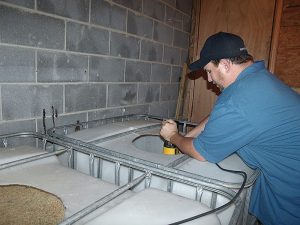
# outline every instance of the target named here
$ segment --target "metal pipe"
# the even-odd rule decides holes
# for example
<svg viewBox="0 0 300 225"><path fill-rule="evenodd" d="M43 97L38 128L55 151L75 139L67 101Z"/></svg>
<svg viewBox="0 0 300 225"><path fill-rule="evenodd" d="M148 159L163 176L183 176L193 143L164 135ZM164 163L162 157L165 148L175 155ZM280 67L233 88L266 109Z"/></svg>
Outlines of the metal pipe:
<svg viewBox="0 0 300 225"><path fill-rule="evenodd" d="M103 205L112 200L118 196L122 194L133 187L134 186L141 182L146 176L147 178L147 173L145 173L139 177L135 179L131 182L127 184L126 184L107 195L100 199L94 202L88 206L69 217L60 223L58 224L61 225L67 225L72 224L77 221L79 220L88 214L94 211Z"/></svg>
<svg viewBox="0 0 300 225"><path fill-rule="evenodd" d="M89 157L89 172L90 176L92 176L93 178L94 174L94 154L90 154Z"/></svg>
<svg viewBox="0 0 300 225"><path fill-rule="evenodd" d="M120 169L121 165L119 161L115 162L115 183L118 187L120 184Z"/></svg>
<svg viewBox="0 0 300 225"><path fill-rule="evenodd" d="M103 160L100 158L98 158L98 172L97 177L101 179L102 179L102 174Z"/></svg>
<svg viewBox="0 0 300 225"><path fill-rule="evenodd" d="M94 145L99 143L117 138L128 134L134 132L139 132L158 127L161 124L156 124L154 125L152 124L146 127L138 128L128 131L102 138L97 139L90 142L83 142L78 140L54 133L51 133L51 136L64 141L73 143L90 148ZM130 120L140 118L138 119L147 119L164 120L164 118L156 116L142 114L140 115L133 114L135 115L120 116L116 117L97 120L86 122L80 124L96 123L95 122L99 123L101 121L102 125L112 121L121 121L125 119ZM128 156L121 153L106 149L102 148L98 147L97 151L103 152L104 149L106 155L107 154L113 156L117 156L121 158L124 158L128 160L142 162L140 163L144 164L156 167L160 165L158 165L145 160L140 160L133 157ZM225 182L213 179L208 180L230 188L237 189L240 187L241 183L235 183ZM259 171L257 171L249 177L245 186L248 187L252 186L259 174ZM184 156L166 166L167 167L174 167L190 157ZM198 124L180 120L175 120L179 123L183 123L185 127L187 125L191 126L195 126ZM199 175L195 175L195 179L207 179ZM66 125L71 127L73 125ZM65 129L66 126L61 127ZM57 127L56 130L60 128ZM89 144L91 145L84 145Z"/></svg>
<svg viewBox="0 0 300 225"><path fill-rule="evenodd" d="M67 137L63 137L55 133L51 136L59 140L66 142L74 148L83 153L88 154L92 151L96 156L101 157L109 161L119 161L123 164L127 165L129 167L133 167L140 170L151 170L158 175L165 176L171 176L172 173L177 179L181 179L185 180L185 178L193 180L197 185L201 180L201 182L219 185L225 187L234 189L238 189L241 184L239 183L235 183L220 181L215 179L204 177L200 175L195 174L161 165L162 164L155 163L130 156L117 152L98 146L88 143L77 140ZM250 186L253 184L247 184ZM78 150L78 145L80 147Z"/></svg>
<svg viewBox="0 0 300 225"><path fill-rule="evenodd" d="M129 114L131 115L126 115L113 117L102 119L97 120L93 120L86 122L79 122L81 123L76 122L75 124L64 125L60 127L56 127L55 129L51 128L48 131L49 134L53 133L57 128L60 129L64 129L72 127L76 127L80 126L86 129L86 128L90 127L88 125L93 123L100 124L114 123L119 121L120 122L125 121L129 121L135 119L139 119L143 118L144 120L148 120L150 119L162 121L168 119L168 118L161 117L152 115L142 114ZM179 124L182 124L186 129L186 126L190 126L194 127L198 125L199 124L191 122L184 120L179 120L174 118L170 118L172 119Z"/></svg>
<svg viewBox="0 0 300 225"><path fill-rule="evenodd" d="M194 186L201 185L210 186L211 190L219 189L220 190L223 188L239 188L240 184L224 182L217 180L190 173L185 171L179 170L148 161L136 158L120 153L116 152L97 146L93 145L77 140L72 139L67 137L61 138L61 136L56 134L53 137L39 133L33 132L23 132L21 133L17 133L5 135L0 135L0 138L7 138L19 136L20 137L32 137L41 139L46 138L50 142L63 146L70 149L90 155L91 153L100 158L113 162L119 161L122 165L142 171L151 171L155 175L168 178L176 181Z"/></svg>
<svg viewBox="0 0 300 225"><path fill-rule="evenodd" d="M28 163L34 161L41 159L42 159L63 153L64 152L68 150L64 149L63 150L59 150L55 152L48 153L44 153L40 155L30 157L18 160L13 161L11 162L0 164L0 170L15 166L22 164Z"/></svg>

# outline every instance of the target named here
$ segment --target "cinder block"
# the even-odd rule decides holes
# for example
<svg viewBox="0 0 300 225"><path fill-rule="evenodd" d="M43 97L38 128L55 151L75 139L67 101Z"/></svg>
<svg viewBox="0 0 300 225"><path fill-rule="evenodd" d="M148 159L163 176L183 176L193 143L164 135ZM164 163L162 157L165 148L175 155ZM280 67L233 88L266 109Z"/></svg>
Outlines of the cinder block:
<svg viewBox="0 0 300 225"><path fill-rule="evenodd" d="M9 121L0 123L0 135L7 134L15 133L20 132L32 131L36 131L35 120L30 119L32 120ZM0 146L2 147L2 141Z"/></svg>
<svg viewBox="0 0 300 225"><path fill-rule="evenodd" d="M90 73L89 77L89 81L98 82L123 82L124 80L125 60L121 59L117 59L104 57L97 57L91 56L89 62L89 73Z"/></svg>
<svg viewBox="0 0 300 225"><path fill-rule="evenodd" d="M2 102L2 106L3 120L8 120L38 117L42 116L42 110L53 106L58 109L58 112L62 112L63 106L63 86L59 85L6 85L1 87Z"/></svg>
<svg viewBox="0 0 300 225"><path fill-rule="evenodd" d="M189 63L189 58L188 60L189 55L188 54L188 50L181 49L181 64L183 65L185 63Z"/></svg>
<svg viewBox="0 0 300 225"><path fill-rule="evenodd" d="M65 85L65 111L68 112L72 112L88 110L100 108L104 108L106 105L106 84L77 84L71 85L73 84L69 85Z"/></svg>
<svg viewBox="0 0 300 225"><path fill-rule="evenodd" d="M91 112L88 112L88 119L89 121L94 120L102 119L119 116L125 115L136 114L148 114L149 110L149 109L148 105L137 105L135 106L124 106L116 108L102 109Z"/></svg>
<svg viewBox="0 0 300 225"><path fill-rule="evenodd" d="M187 32L190 32L191 30L191 19L190 15L183 15L183 30Z"/></svg>
<svg viewBox="0 0 300 225"><path fill-rule="evenodd" d="M173 33L173 29L170 27L156 21L154 23L154 28L153 39L159 42L161 42L167 44L172 44Z"/></svg>
<svg viewBox="0 0 300 225"><path fill-rule="evenodd" d="M155 19L162 21L164 21L165 17L165 4L161 3L160 1L154 0L144 0L143 5L143 13Z"/></svg>
<svg viewBox="0 0 300 225"><path fill-rule="evenodd" d="M126 7L134 10L140 12L142 11L142 0L114 0L112 1L122 5Z"/></svg>
<svg viewBox="0 0 300 225"><path fill-rule="evenodd" d="M162 84L161 87L161 101L165 101L176 100L178 96L178 86L180 85L172 83L174 84Z"/></svg>
<svg viewBox="0 0 300 225"><path fill-rule="evenodd" d="M58 19L42 15L27 12L22 10L16 9L2 5L0 5L0 35L2 43L9 43L14 44L48 48L57 49L63 49L64 47L65 26L63 20Z"/></svg>
<svg viewBox="0 0 300 225"><path fill-rule="evenodd" d="M174 27L178 29L182 29L183 24L183 20L182 16L183 14L177 10L168 6L166 6L166 23L172 27Z"/></svg>
<svg viewBox="0 0 300 225"><path fill-rule="evenodd" d="M171 66L167 65L153 63L152 66L152 72L150 81L153 82L170 82L171 70Z"/></svg>
<svg viewBox="0 0 300 225"><path fill-rule="evenodd" d="M116 108L114 108L102 109L91 112L88 112L88 118L89 121L94 120L102 119L120 116L126 115L137 114L148 114L149 112L149 105L147 104L142 104L144 105L127 106L123 106Z"/></svg>
<svg viewBox="0 0 300 225"><path fill-rule="evenodd" d="M176 0L176 8L181 11L185 13L190 15L191 14L191 10L193 5L193 0Z"/></svg>
<svg viewBox="0 0 300 225"><path fill-rule="evenodd" d="M141 45L141 58L142 60L153 61L162 62L162 52L163 46L160 44L154 42L142 40Z"/></svg>
<svg viewBox="0 0 300 225"><path fill-rule="evenodd" d="M41 0L37 0L37 8L38 10L57 15L70 18L77 20L88 22L89 14L89 0L71 0L73 1L67 0L49 0L45 1Z"/></svg>
<svg viewBox="0 0 300 225"><path fill-rule="evenodd" d="M118 6L110 3L103 0L92 0L91 5L91 23L98 24L107 27L124 31L126 30L126 17L127 13L125 9Z"/></svg>
<svg viewBox="0 0 300 225"><path fill-rule="evenodd" d="M158 84L139 84L138 87L138 104L145 103L157 102L159 101L160 91L160 85Z"/></svg>
<svg viewBox="0 0 300 225"><path fill-rule="evenodd" d="M128 13L127 26L127 32L133 34L144 37L151 38L152 38L153 30L153 20L148 18L141 15L138 15L134 13L129 11Z"/></svg>
<svg viewBox="0 0 300 225"><path fill-rule="evenodd" d="M166 118L170 118L168 116L168 107L169 107L167 102L163 102L159 103L153 103L149 105L149 114L152 115L158 116Z"/></svg>
<svg viewBox="0 0 300 225"><path fill-rule="evenodd" d="M118 106L129 105L137 104L137 85L135 84L109 84L108 87L108 107Z"/></svg>
<svg viewBox="0 0 300 225"><path fill-rule="evenodd" d="M55 53L51 52L39 51L37 53L37 82L57 82L55 81L63 82L69 82L88 81L88 57L79 55L61 53L57 52Z"/></svg>
<svg viewBox="0 0 300 225"><path fill-rule="evenodd" d="M142 105L130 106L124 107L125 109L125 115L136 114L148 114L149 112L149 106L148 104L146 105Z"/></svg>
<svg viewBox="0 0 300 225"><path fill-rule="evenodd" d="M67 50L82 52L98 54L102 54L105 55L109 53L109 32L106 30L98 28L91 26L84 25L71 22L67 22L67 40L66 42L67 46Z"/></svg>
<svg viewBox="0 0 300 225"><path fill-rule="evenodd" d="M113 32L111 32L111 36L110 47L111 55L121 57L137 59L139 58L140 40L137 38L130 36L117 33Z"/></svg>
<svg viewBox="0 0 300 225"><path fill-rule="evenodd" d="M149 63L133 61L126 61L125 77L125 81L128 82L146 82L150 81L151 69L151 64Z"/></svg>
<svg viewBox="0 0 300 225"><path fill-rule="evenodd" d="M21 0L2 0L5 2L11 3L17 5L18 5L29 8L34 8L34 4L35 0L25 0L27 1Z"/></svg>
<svg viewBox="0 0 300 225"><path fill-rule="evenodd" d="M176 0L161 0L164 2L174 7L176 7Z"/></svg>
<svg viewBox="0 0 300 225"><path fill-rule="evenodd" d="M35 55L34 50L17 48L12 47L0 46L0 82L35 82Z"/></svg>
<svg viewBox="0 0 300 225"><path fill-rule="evenodd" d="M174 32L174 34L173 45L179 47L183 48L188 49L189 45L189 34L175 29Z"/></svg>
<svg viewBox="0 0 300 225"><path fill-rule="evenodd" d="M37 129L43 132L42 121L42 109L46 108L47 116L46 123L48 128L52 127L51 110L52 105L58 109L59 116L56 120L56 126L65 124L74 123L78 120L89 120L121 115L152 113L161 116L168 117L175 113L179 82L183 63L188 58L188 34L190 30L191 17L183 0L69 0L4 0L0 5L0 94L1 98L0 111L0 133L2 124L15 123L20 132L24 121L24 126L29 129ZM28 120L32 121L32 127L26 125Z"/></svg>
<svg viewBox="0 0 300 225"><path fill-rule="evenodd" d="M124 115L124 113L123 113L125 109L123 107L121 108L103 109L98 110L90 112L88 112L88 121L103 119Z"/></svg>
<svg viewBox="0 0 300 225"><path fill-rule="evenodd" d="M170 118L174 118L176 113L177 101L170 101L166 104L168 104L168 117Z"/></svg>
<svg viewBox="0 0 300 225"><path fill-rule="evenodd" d="M179 65L180 63L180 57L181 53L180 49L167 46L165 46L164 49L164 53L163 62L175 65Z"/></svg>
<svg viewBox="0 0 300 225"><path fill-rule="evenodd" d="M180 82L181 77L182 73L182 67L176 66L172 66L172 71L171 82Z"/></svg>

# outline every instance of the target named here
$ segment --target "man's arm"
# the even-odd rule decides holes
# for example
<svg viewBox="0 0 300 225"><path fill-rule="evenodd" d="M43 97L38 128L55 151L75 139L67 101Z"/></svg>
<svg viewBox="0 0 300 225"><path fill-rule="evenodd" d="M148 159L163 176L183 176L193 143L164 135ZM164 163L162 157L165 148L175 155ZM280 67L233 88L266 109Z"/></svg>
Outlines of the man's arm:
<svg viewBox="0 0 300 225"><path fill-rule="evenodd" d="M178 131L176 122L172 120L168 120L163 122L163 125L160 132L161 136L166 140L169 141L177 146L181 152L201 161L205 161L205 158L201 156L199 152L194 148L193 143L193 139L195 138L189 137L185 137L179 134Z"/></svg>
<svg viewBox="0 0 300 225"><path fill-rule="evenodd" d="M171 137L170 141L174 144L179 148L181 152L194 158L201 161L206 161L204 157L202 157L198 151L197 152L193 145L193 139L195 138L189 137L185 137L177 133Z"/></svg>
<svg viewBox="0 0 300 225"><path fill-rule="evenodd" d="M198 126L193 129L186 134L185 137L192 137L194 138L198 136L204 129L207 122L209 118L209 116L206 117L200 122Z"/></svg>

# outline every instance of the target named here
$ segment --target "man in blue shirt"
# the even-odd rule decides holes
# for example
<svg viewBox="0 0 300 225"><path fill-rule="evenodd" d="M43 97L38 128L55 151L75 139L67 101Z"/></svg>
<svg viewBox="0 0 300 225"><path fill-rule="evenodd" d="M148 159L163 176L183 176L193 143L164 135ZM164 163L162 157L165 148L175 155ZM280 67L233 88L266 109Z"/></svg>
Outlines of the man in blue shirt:
<svg viewBox="0 0 300 225"><path fill-rule="evenodd" d="M209 37L200 53L200 58L189 66L192 71L204 68L207 73L209 82L213 82L222 90L209 117L204 120L193 130L185 136L179 135L176 124L173 120L164 121L160 134L167 140L176 145L182 152L202 161L206 160L215 163L219 162L231 154L236 152L251 168L259 168L261 172L256 182L252 192L249 210L254 215L265 225L300 225L300 95L283 83L266 69L263 61L253 62L252 56L248 54L243 41L239 36L229 33L220 32Z"/></svg>

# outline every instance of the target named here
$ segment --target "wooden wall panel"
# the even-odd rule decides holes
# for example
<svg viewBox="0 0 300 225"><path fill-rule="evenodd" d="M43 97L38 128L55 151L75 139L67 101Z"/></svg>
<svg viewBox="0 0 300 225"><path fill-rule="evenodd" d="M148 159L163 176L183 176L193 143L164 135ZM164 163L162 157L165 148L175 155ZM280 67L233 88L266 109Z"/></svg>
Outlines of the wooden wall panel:
<svg viewBox="0 0 300 225"><path fill-rule="evenodd" d="M219 31L230 32L240 35L244 39L249 52L257 59L263 59L268 62L270 48L275 0L201 0L199 39L199 47L198 51L201 49L207 37ZM191 115L188 119L194 122L198 122L208 115L214 104L217 97L215 86L209 85L204 75L202 77L194 81L193 95L191 111ZM197 57L199 57L199 52Z"/></svg>
<svg viewBox="0 0 300 225"><path fill-rule="evenodd" d="M227 10L223 10L226 6L226 0L200 0L200 15L199 32L198 43L197 56L193 60L193 61L199 58L200 50L201 50L206 39L211 35L217 32L227 30L227 25L226 20L223 19L227 17ZM199 122L209 114L216 100L218 91L216 91L216 88L210 84L208 84L207 79L205 73L202 73L202 76L197 79L193 81L193 96L192 101L190 104L190 109L191 113L188 119L194 122Z"/></svg>
<svg viewBox="0 0 300 225"><path fill-rule="evenodd" d="M275 47L273 48L277 48L276 56L273 57L275 62L273 62L274 66L274 72L281 80L287 84L292 87L300 87L300 66L299 62L300 58L300 0L284 0L283 3L280 23L279 34L278 40Z"/></svg>
<svg viewBox="0 0 300 225"><path fill-rule="evenodd" d="M271 40L273 20L274 11L275 5L275 1L265 0L254 0L250 1L240 0L236 0L234 1L227 1L227 6L226 8L230 9L227 22L228 22L228 31L235 33L241 36L245 42L245 44L250 54L253 55L255 60L264 60L267 66L268 65L269 53L271 44Z"/></svg>
<svg viewBox="0 0 300 225"><path fill-rule="evenodd" d="M300 67L298 66L300 58L300 26L298 27L282 27L280 31L280 41L278 45L277 56L276 61L275 72L280 79L289 85L293 87L300 87Z"/></svg>
<svg viewBox="0 0 300 225"><path fill-rule="evenodd" d="M300 88L294 88L295 91L300 94Z"/></svg>
<svg viewBox="0 0 300 225"><path fill-rule="evenodd" d="M300 26L300 12L299 14L300 6L300 0L284 0L283 3L283 8L281 22L281 26L284 27Z"/></svg>

